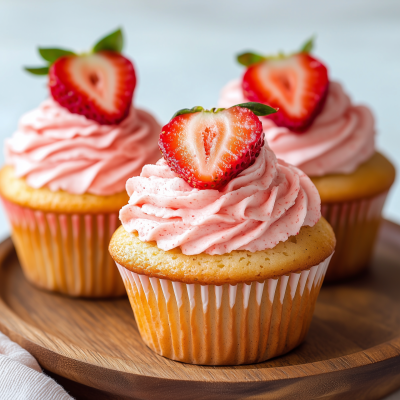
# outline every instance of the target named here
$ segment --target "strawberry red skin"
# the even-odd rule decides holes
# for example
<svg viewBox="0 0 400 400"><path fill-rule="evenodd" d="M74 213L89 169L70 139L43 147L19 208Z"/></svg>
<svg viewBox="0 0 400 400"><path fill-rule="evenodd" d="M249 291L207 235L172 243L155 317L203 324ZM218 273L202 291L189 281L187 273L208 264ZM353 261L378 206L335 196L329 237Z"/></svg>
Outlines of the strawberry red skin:
<svg viewBox="0 0 400 400"><path fill-rule="evenodd" d="M70 112L82 115L103 125L110 125L117 124L128 116L132 102L133 93L136 85L136 74L132 62L120 54L112 51L103 51L96 53L106 58L111 62L118 66L118 70L121 71L123 76L118 77L118 93L114 101L116 109L112 112L104 108L91 98L84 92L80 90L79 86L74 80L70 72L70 64L76 56L67 56L59 58L50 68L49 73L49 88L53 98L62 106L68 109Z"/></svg>
<svg viewBox="0 0 400 400"><path fill-rule="evenodd" d="M329 86L328 70L321 62L310 55L306 53L300 53L289 57L295 58L308 74L310 78L308 84L307 93L303 100L303 107L307 110L306 115L300 116L292 116L286 109L285 104L277 100L264 85L263 79L260 73L263 63L268 63L268 60L250 66L246 71L243 77L242 85L244 96L250 101L263 103L279 109L277 113L269 115L266 118L272 119L277 126L286 127L296 133L301 133L307 130L322 110L327 97Z"/></svg>
<svg viewBox="0 0 400 400"><path fill-rule="evenodd" d="M186 135L185 130L189 122L197 113L179 115L173 119L166 125L162 129L159 141L159 147L167 163L173 171L195 188L202 189L220 189L244 170L253 164L259 155L260 151L264 144L264 135L261 121L250 110L240 107L234 107L220 112L227 114L231 125L230 128L232 132L236 132L236 136L230 143L229 152L225 151L217 161L217 168L209 175L201 175L196 169L193 155L188 152L186 146ZM251 130L243 128L245 124L252 127Z"/></svg>

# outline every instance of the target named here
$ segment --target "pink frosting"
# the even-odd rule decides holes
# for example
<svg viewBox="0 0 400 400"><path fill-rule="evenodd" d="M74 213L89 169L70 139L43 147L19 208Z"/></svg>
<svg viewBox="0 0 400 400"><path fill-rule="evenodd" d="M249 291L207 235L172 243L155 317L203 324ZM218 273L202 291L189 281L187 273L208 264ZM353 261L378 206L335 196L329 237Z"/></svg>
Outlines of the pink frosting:
<svg viewBox="0 0 400 400"><path fill-rule="evenodd" d="M161 127L150 114L142 110L132 108L128 117L117 125L102 125L81 115L71 113L53 100L49 98L36 109L26 114L21 118L18 130L6 142L6 163L14 166L17 177L25 177L28 184L34 188L48 187L52 191L63 190L75 194L91 193L98 195L110 195L123 191L128 178L139 174L144 164L156 162L160 155L157 142Z"/></svg>
<svg viewBox="0 0 400 400"><path fill-rule="evenodd" d="M272 151L265 145L255 163L244 171L220 190L201 190L193 188L170 169L164 159L159 160L156 165L145 165L140 176L129 179L127 183L127 191L130 197L129 203L120 210L120 218L125 229L129 232L137 231L141 241L156 241L159 248L169 250L180 246L183 253L188 255L206 253L214 255L228 253L234 250L248 250L253 252L274 247L278 242L287 240L289 236L296 235L303 225L313 226L320 218L320 198L317 190L311 181L302 171L277 159Z"/></svg>
<svg viewBox="0 0 400 400"><path fill-rule="evenodd" d="M326 102L321 112L307 131L301 134L297 134L284 127L277 127L269 118L261 117L267 141L277 157L300 168L307 174L311 176L320 176L332 173L351 173L361 164L370 158L375 153L375 132L373 115L366 106L354 106L340 84L336 82L331 82ZM248 101L243 95L241 80L234 80L227 84L221 92L219 107L229 107L233 105Z"/></svg>

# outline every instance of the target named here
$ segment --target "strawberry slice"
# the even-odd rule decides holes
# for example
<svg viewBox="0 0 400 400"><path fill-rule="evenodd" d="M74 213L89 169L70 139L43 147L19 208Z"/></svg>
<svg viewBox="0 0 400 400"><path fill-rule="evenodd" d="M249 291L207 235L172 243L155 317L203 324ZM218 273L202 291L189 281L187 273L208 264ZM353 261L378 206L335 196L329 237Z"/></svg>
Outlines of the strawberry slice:
<svg viewBox="0 0 400 400"><path fill-rule="evenodd" d="M55 48L39 48L39 54L47 62L47 66L37 67L25 67L26 71L35 75L49 75L49 87L53 98L62 106L67 108L70 112L83 115L102 124L110 125L119 123L128 115L131 106L133 93L136 85L136 75L132 62L120 54L123 47L123 34L120 28L101 39L94 45L91 52L79 55L70 50Z"/></svg>
<svg viewBox="0 0 400 400"><path fill-rule="evenodd" d="M80 56L66 56L59 58L49 69L49 87L53 98L62 106L66 108L71 112L83 115L102 124L117 124L127 116L129 112L136 83L136 76L132 63L126 58L118 53L110 51L104 51Z"/></svg>
<svg viewBox="0 0 400 400"><path fill-rule="evenodd" d="M251 53L244 53L238 57L238 61L243 64L249 66L243 77L242 85L244 96L251 101L265 103L279 109L279 113L267 117L274 121L276 125L286 127L295 132L303 132L308 128L322 109L327 95L329 84L327 68L319 61L306 51L288 56L266 57Z"/></svg>
<svg viewBox="0 0 400 400"><path fill-rule="evenodd" d="M264 143L264 135L262 125L257 115L266 115L277 111L269 107L254 103L246 103L226 109L205 110L201 107L196 107L190 110L186 109L178 112L168 124L163 127L159 141L159 147L166 161L172 170L189 183L192 187L200 189L218 189L226 184L244 170L254 163Z"/></svg>

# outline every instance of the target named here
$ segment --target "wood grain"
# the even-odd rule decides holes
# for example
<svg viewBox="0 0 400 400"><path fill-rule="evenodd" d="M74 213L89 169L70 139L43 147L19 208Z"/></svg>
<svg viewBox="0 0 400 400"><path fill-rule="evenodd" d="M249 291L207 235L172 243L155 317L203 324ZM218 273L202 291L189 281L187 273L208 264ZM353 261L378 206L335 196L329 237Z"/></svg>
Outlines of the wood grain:
<svg viewBox="0 0 400 400"><path fill-rule="evenodd" d="M345 284L326 286L321 291L310 332L304 344L287 355L260 364L231 367L206 367L183 364L160 357L147 348L140 339L130 306L127 299L97 301L73 299L41 291L31 286L24 278L10 240L0 244L0 329L33 354L44 368L59 377L61 383L68 386L68 382L75 381L73 394L81 398L162 399L278 399L379 399L400 387L400 227L385 220L382 226L370 273Z"/></svg>

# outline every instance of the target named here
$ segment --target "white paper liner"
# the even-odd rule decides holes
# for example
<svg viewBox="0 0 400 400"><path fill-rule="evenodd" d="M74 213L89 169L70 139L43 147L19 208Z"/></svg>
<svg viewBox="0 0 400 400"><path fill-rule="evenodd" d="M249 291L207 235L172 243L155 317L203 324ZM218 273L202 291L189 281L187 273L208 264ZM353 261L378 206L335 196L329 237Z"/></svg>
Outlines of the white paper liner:
<svg viewBox="0 0 400 400"><path fill-rule="evenodd" d="M300 273L292 273L278 278L249 284L225 285L220 286L212 285L188 284L137 274L117 264L127 290L141 336L149 347L161 355L176 360L195 364L212 365L233 365L259 362L288 352L303 341L308 331L317 297L330 260L331 256L320 264Z"/></svg>
<svg viewBox="0 0 400 400"><path fill-rule="evenodd" d="M108 246L112 235L119 224L118 213L92 214L69 214L46 212L23 207L2 198L4 206L12 228L12 236L21 265L26 276L32 283L47 290L59 292L73 296L96 297L108 297L125 295L125 288L108 250Z"/></svg>
<svg viewBox="0 0 400 400"><path fill-rule="evenodd" d="M325 282L335 281L351 277L366 269L373 250L381 219L381 214L388 192L385 192L375 197L349 202L323 203L321 210L322 214L331 225L335 233L337 242L335 252L326 275Z"/></svg>

